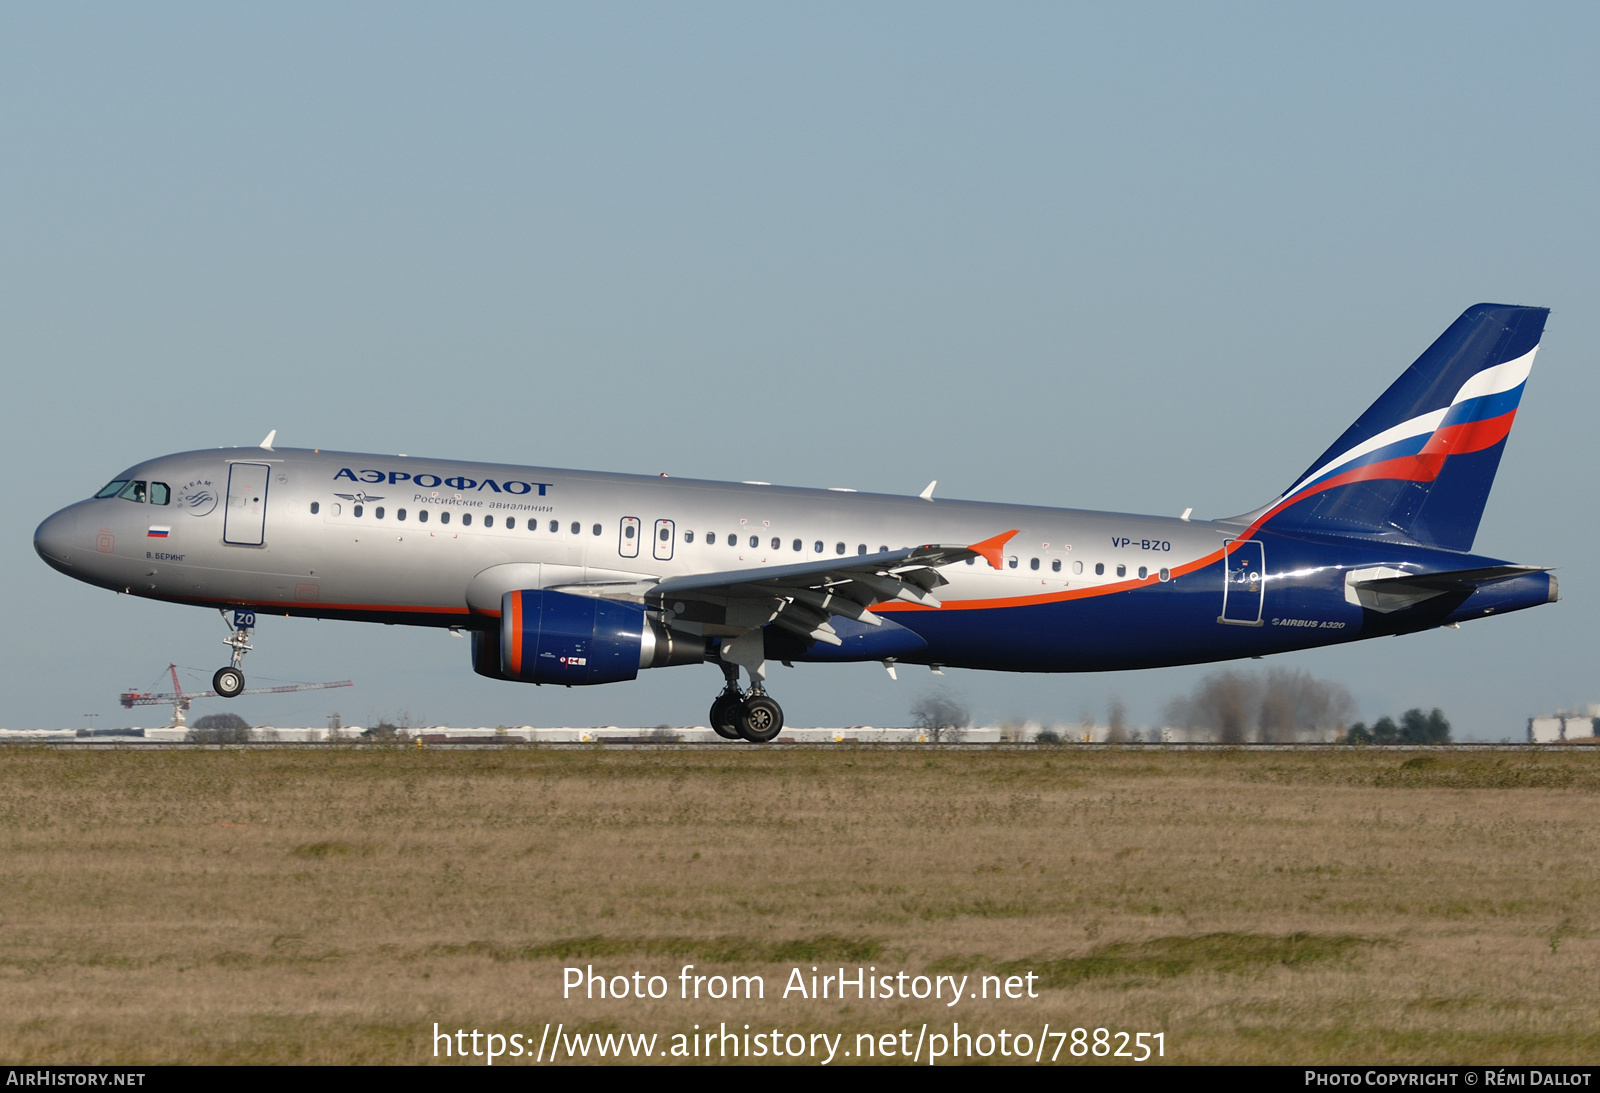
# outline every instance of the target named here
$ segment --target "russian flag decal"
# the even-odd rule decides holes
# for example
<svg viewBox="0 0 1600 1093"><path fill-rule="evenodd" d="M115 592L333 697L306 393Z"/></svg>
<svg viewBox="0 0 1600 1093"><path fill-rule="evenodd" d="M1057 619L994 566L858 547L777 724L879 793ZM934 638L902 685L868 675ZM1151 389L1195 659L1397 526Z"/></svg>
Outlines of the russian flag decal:
<svg viewBox="0 0 1600 1093"><path fill-rule="evenodd" d="M147 533L147 537L154 538L167 538L170 531L170 526L149 526Z"/></svg>

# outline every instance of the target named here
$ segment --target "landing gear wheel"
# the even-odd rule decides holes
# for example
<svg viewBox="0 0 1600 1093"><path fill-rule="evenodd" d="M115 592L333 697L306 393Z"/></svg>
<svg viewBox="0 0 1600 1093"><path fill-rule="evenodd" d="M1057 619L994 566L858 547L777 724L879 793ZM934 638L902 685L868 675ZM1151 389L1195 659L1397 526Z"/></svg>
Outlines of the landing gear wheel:
<svg viewBox="0 0 1600 1093"><path fill-rule="evenodd" d="M740 709L743 704L743 696L736 692L725 692L714 701L710 711L709 719L712 729L722 738L732 740L741 739L738 723Z"/></svg>
<svg viewBox="0 0 1600 1093"><path fill-rule="evenodd" d="M227 698L237 697L244 689L245 681L242 672L236 668L230 666L218 670L213 677L213 688L219 696Z"/></svg>
<svg viewBox="0 0 1600 1093"><path fill-rule="evenodd" d="M738 716L739 733L747 740L756 743L766 743L778 736L783 726L783 714L780 705L765 695L759 694L747 697Z"/></svg>

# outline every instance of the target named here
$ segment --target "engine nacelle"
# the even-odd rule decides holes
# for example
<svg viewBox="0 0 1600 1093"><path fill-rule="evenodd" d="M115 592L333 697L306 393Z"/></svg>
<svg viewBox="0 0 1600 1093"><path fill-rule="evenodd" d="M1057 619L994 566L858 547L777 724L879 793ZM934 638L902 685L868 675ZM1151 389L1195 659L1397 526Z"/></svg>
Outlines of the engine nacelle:
<svg viewBox="0 0 1600 1093"><path fill-rule="evenodd" d="M551 591L519 590L503 594L499 633L474 635L474 668L481 674L514 681L568 685L593 685L635 679L640 669L701 662L706 659L705 639L671 631L639 605Z"/></svg>

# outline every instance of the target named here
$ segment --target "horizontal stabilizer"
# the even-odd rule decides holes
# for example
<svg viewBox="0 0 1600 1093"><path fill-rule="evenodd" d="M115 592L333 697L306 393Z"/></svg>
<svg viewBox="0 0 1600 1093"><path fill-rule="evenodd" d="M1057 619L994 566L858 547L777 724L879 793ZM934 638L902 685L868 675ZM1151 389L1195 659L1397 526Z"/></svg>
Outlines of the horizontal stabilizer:
<svg viewBox="0 0 1600 1093"><path fill-rule="evenodd" d="M1432 598L1452 592L1470 592L1483 585L1535 573L1548 572L1548 566L1503 565L1430 573L1409 573L1389 567L1376 567L1352 570L1346 574L1345 597L1348 602L1375 611L1386 613L1407 609Z"/></svg>

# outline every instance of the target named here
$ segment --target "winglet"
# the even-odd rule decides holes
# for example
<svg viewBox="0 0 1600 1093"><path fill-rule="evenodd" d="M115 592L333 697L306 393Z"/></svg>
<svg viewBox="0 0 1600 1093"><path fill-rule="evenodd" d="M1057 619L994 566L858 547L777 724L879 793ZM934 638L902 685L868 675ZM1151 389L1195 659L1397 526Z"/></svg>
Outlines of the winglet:
<svg viewBox="0 0 1600 1093"><path fill-rule="evenodd" d="M999 571L1002 567L1002 551L1006 543L1019 533L1020 529L1013 529L981 542L969 545L968 549L986 559L993 568Z"/></svg>
<svg viewBox="0 0 1600 1093"><path fill-rule="evenodd" d="M276 429L272 429L258 446L268 451L274 451L273 444L276 434Z"/></svg>

